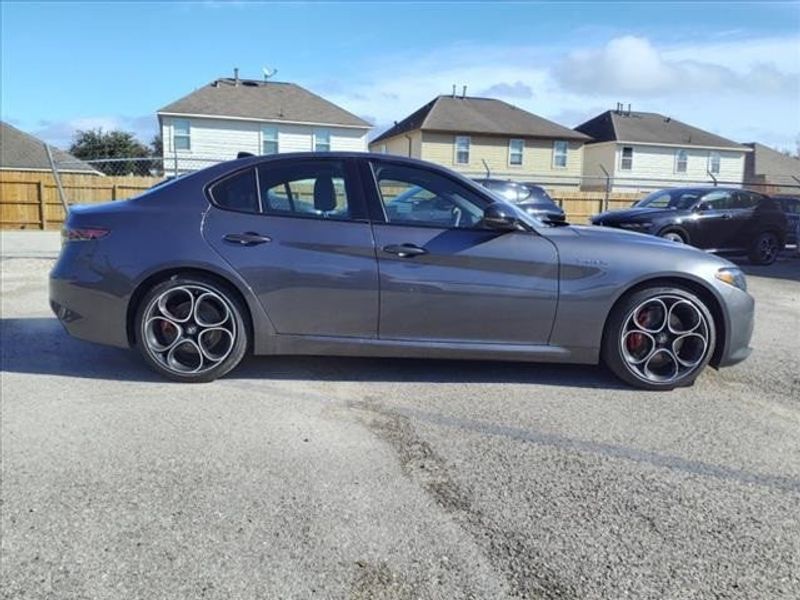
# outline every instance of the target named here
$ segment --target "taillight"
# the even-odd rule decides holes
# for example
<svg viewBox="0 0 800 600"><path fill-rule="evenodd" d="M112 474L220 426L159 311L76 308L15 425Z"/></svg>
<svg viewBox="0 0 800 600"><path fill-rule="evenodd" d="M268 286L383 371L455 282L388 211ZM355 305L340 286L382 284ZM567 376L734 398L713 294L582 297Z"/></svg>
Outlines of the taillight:
<svg viewBox="0 0 800 600"><path fill-rule="evenodd" d="M110 232L110 230L102 228L83 228L65 227L62 231L62 240L66 242L69 241L85 241L96 240L107 236Z"/></svg>

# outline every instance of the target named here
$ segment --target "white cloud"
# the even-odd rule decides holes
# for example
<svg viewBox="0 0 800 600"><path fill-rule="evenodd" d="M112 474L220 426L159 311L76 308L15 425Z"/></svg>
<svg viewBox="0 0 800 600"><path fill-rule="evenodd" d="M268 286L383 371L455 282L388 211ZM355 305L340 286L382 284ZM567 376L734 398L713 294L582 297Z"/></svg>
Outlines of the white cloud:
<svg viewBox="0 0 800 600"><path fill-rule="evenodd" d="M797 38L736 39L733 32L722 40L711 36L692 45L661 46L645 38L629 36L617 37L596 48L556 50L550 48L510 46L470 47L459 44L440 48L433 54L383 57L362 68L358 80L319 83L306 82L310 88L357 114L373 116L377 134L431 100L435 95L451 93L452 85L468 85L468 93L500 97L534 113L571 127L619 102L631 103L634 110L660 112L737 141L758 141L775 146L792 147L800 129L800 82L800 56ZM531 95L508 96L509 86L531 91ZM565 74L564 65L570 65L575 72Z"/></svg>
<svg viewBox="0 0 800 600"><path fill-rule="evenodd" d="M763 60L749 65L740 49L747 44L739 43L740 50L732 55L736 57L735 68L727 56L721 61L709 62L715 54L719 58L721 46L732 50L731 44L717 44L705 49L702 45L693 47L691 54L684 51L665 52L657 48L645 37L625 36L610 40L606 45L600 48L575 50L554 67L553 76L565 89L580 93L618 94L640 96L668 96L714 90L718 93L737 92L745 94L785 94L798 92L798 73L782 71L771 61Z"/></svg>

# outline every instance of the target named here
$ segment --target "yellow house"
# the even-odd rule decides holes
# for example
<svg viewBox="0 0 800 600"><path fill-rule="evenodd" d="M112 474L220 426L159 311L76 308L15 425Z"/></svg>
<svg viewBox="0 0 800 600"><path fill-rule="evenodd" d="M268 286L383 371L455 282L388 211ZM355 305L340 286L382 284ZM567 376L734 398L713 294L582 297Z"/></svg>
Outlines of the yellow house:
<svg viewBox="0 0 800 600"><path fill-rule="evenodd" d="M401 121L373 140L369 146L372 152L395 154L430 161L450 168L470 177L488 177L562 186L579 187L583 166L583 147L590 137L499 100L487 98L446 95L439 96Z"/></svg>

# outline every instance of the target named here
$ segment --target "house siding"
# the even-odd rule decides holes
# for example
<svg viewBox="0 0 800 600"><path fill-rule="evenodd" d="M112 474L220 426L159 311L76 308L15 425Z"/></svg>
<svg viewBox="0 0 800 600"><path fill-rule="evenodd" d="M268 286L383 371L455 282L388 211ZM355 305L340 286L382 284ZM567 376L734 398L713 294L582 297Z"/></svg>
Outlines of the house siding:
<svg viewBox="0 0 800 600"><path fill-rule="evenodd" d="M447 133L422 132L422 153L421 158L450 168L469 176L481 177L486 175L485 161L491 172L492 177L531 181L546 184L566 185L573 187L579 185L583 166L583 142L568 141L566 168L554 167L553 160L555 139L549 139L471 135L469 164L465 165L455 163L455 141L456 135ZM523 139L525 143L522 165L509 165L510 139Z"/></svg>
<svg viewBox="0 0 800 600"><path fill-rule="evenodd" d="M405 135L396 136L372 143L368 146L371 152L380 153L384 145L386 148L386 153L394 155L415 158L421 158L422 133L418 130ZM410 139L410 155L409 152L409 137Z"/></svg>
<svg viewBox="0 0 800 600"><path fill-rule="evenodd" d="M168 169L176 164L179 171L192 171L217 162L234 159L239 152L247 152L258 155L262 153L262 127L277 127L279 153L313 151L313 134L316 129L326 129L330 131L331 151L367 151L367 129L338 128L333 126L317 126L194 117L188 119L190 123L190 150L175 150L173 144L173 122L183 117L165 117L161 117L161 131L164 144L164 155Z"/></svg>
<svg viewBox="0 0 800 600"><path fill-rule="evenodd" d="M708 173L709 157L712 152L720 152L720 172L715 175L719 182L729 185L742 185L746 152L733 150L718 150L710 148L686 147L682 149L688 153L686 173L676 173L676 154L681 148L669 146L654 146L637 144L612 143L587 146L585 153L584 188L603 186L603 182L593 178L603 175L599 165L603 165L614 178L612 191L641 191L665 186L690 185L714 182ZM620 170L622 152L622 147L633 146L633 162L631 171Z"/></svg>

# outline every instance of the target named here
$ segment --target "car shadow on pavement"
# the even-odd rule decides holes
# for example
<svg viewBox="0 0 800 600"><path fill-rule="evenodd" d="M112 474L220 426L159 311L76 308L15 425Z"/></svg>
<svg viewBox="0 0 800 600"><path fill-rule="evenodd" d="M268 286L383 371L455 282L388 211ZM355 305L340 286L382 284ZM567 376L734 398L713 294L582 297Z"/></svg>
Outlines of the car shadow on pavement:
<svg viewBox="0 0 800 600"><path fill-rule="evenodd" d="M787 280L791 281L800 282L800 256L793 256L784 252L772 265L757 265L750 262L746 259L733 259L734 262L745 272L747 276Z"/></svg>
<svg viewBox="0 0 800 600"><path fill-rule="evenodd" d="M515 383L588 388L625 389L624 385L599 366L463 360L331 357L302 356L251 356L225 378L234 379L393 382L480 383ZM135 351L99 345L75 339L67 335L54 317L0 319L0 337L2 341L2 372L125 381L164 382L163 378L149 369Z"/></svg>

